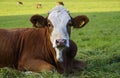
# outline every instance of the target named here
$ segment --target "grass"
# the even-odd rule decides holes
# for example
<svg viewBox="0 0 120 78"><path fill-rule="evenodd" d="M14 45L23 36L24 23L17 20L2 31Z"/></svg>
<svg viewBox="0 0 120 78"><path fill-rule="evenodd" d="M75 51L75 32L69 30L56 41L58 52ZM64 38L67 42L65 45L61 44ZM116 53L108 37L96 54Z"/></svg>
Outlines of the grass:
<svg viewBox="0 0 120 78"><path fill-rule="evenodd" d="M79 0L81 1L75 0L64 0L65 6L65 7L69 9L72 16L82 15L83 14L88 16L90 20L90 21L84 28L80 29L73 29L72 32L71 38L77 43L78 47L78 52L76 58L87 62L87 69L82 70L84 71L79 71L72 76L70 77L75 78L120 78L120 48L119 50L120 44L120 21L119 23L120 17L120 1L118 0ZM55 6L55 0L51 0L45 1L47 0L42 0L43 6L41 9L36 9L35 5L38 0L22 0L24 3L23 7L16 4L16 0L1 0L0 5L0 28L13 28L30 27L32 26L30 22L29 23L29 18L34 14L40 14L44 16L47 16L47 12L53 7ZM0 78L62 78L64 77L60 74L56 72L52 73L53 72L34 73L33 73L26 75L22 72L13 69L7 68L3 68L1 69L0 70Z"/></svg>

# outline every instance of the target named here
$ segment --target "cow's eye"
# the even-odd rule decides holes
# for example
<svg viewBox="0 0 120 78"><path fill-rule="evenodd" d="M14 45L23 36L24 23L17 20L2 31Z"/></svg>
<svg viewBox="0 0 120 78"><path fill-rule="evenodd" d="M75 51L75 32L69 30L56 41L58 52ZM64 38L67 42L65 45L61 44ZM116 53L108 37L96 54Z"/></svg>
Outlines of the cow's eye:
<svg viewBox="0 0 120 78"><path fill-rule="evenodd" d="M51 23L48 23L48 27L50 34L53 30L53 27Z"/></svg>
<svg viewBox="0 0 120 78"><path fill-rule="evenodd" d="M50 25L52 24L48 23L48 27L52 26Z"/></svg>
<svg viewBox="0 0 120 78"><path fill-rule="evenodd" d="M53 28L53 25L49 22L48 21L48 26L50 29Z"/></svg>

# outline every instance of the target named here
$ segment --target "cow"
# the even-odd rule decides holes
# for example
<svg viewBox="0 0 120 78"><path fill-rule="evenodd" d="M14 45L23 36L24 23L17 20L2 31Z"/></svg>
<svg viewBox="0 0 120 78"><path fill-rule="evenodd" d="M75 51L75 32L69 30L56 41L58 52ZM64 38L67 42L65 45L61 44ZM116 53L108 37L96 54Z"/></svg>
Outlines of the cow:
<svg viewBox="0 0 120 78"><path fill-rule="evenodd" d="M30 71L37 72L48 71L52 71L56 70L60 73L63 73L69 75L72 71L73 73L73 68L78 67L76 68L86 65L82 62L77 60L75 60L75 58L77 51L77 46L74 41L70 39L71 29L71 27L78 28L80 28L84 26L88 23L89 20L87 16L83 15L74 17L75 18L71 17L69 13L63 6L59 5L50 11L47 17L44 17L40 15L33 15L30 19L31 23L33 24L33 28L26 28L6 29L0 29L0 67L10 67L15 68L21 71Z"/></svg>
<svg viewBox="0 0 120 78"><path fill-rule="evenodd" d="M42 7L42 3L40 2L39 1L36 5L36 8L41 8Z"/></svg>
<svg viewBox="0 0 120 78"><path fill-rule="evenodd" d="M23 5L23 2L19 1L17 1L17 4Z"/></svg>
<svg viewBox="0 0 120 78"><path fill-rule="evenodd" d="M64 3L61 1L57 1L57 5L63 5L64 7Z"/></svg>

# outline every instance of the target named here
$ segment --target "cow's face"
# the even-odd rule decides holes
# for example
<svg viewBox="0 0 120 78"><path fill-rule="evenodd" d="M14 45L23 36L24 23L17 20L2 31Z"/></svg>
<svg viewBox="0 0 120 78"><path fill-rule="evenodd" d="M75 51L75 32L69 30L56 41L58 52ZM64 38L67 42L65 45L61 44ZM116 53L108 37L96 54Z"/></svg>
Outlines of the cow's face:
<svg viewBox="0 0 120 78"><path fill-rule="evenodd" d="M34 27L43 27L47 26L50 32L50 39L53 45L53 49L54 47L57 53L57 59L59 59L60 60L62 56L62 49L66 48L64 47L69 47L70 31L71 31L70 29L72 25L75 28L80 28L84 26L89 20L86 16L82 15L83 16L78 16L74 18L72 18L66 9L62 6L58 6L56 7L50 11L47 18L45 18L39 15L35 15L31 17L31 22L32 22Z"/></svg>
<svg viewBox="0 0 120 78"><path fill-rule="evenodd" d="M50 37L51 41L53 44L54 49L56 47L60 48L59 47L61 48L62 46L64 48L65 47L69 47L69 37L68 28L68 24L71 20L71 18L67 11L65 10L66 11L62 10L55 11L57 10L54 11L53 9L53 11L49 13L48 18L48 23L50 27L51 25L52 29Z"/></svg>

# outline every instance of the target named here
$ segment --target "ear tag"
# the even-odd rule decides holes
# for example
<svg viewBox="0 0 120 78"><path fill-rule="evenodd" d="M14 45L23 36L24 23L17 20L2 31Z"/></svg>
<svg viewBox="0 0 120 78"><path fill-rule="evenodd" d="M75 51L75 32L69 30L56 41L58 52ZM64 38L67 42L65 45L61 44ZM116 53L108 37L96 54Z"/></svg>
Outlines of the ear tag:
<svg viewBox="0 0 120 78"><path fill-rule="evenodd" d="M36 24L37 27L40 27L41 25L41 23L40 25L38 21Z"/></svg>
<svg viewBox="0 0 120 78"><path fill-rule="evenodd" d="M85 24L85 21L83 21L80 23L80 27Z"/></svg>

